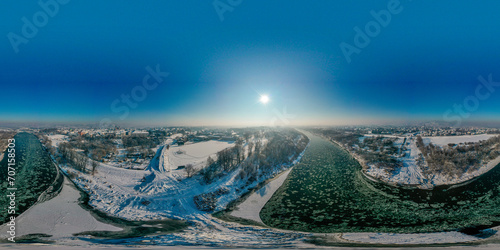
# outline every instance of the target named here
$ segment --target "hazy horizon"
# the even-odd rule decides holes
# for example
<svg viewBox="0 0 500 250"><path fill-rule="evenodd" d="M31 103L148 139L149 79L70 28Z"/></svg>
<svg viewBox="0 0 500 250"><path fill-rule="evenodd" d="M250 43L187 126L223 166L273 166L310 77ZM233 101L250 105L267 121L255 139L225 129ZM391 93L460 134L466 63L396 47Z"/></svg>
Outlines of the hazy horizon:
<svg viewBox="0 0 500 250"><path fill-rule="evenodd" d="M316 123L294 124L260 124L238 123L227 124L189 123L149 123L145 122L129 123L116 123L112 124L120 128L144 128L167 127L187 127L226 128L264 127L290 127L294 128L309 127L333 127L344 126L353 127L357 126L376 127L408 127L417 126L440 127L468 128L473 127L496 128L500 128L500 121L496 121L492 120L488 121L468 121L463 123L459 126L455 126L451 123L445 122L438 120L415 120L411 121L397 120L391 120L389 121L381 121L350 123L346 122L330 123ZM98 129L115 128L110 126L101 126L99 122L95 122L75 121L71 122L59 121L46 122L36 121L0 121L0 129L5 128L15 129L24 128L60 128L64 127L73 128L89 128Z"/></svg>

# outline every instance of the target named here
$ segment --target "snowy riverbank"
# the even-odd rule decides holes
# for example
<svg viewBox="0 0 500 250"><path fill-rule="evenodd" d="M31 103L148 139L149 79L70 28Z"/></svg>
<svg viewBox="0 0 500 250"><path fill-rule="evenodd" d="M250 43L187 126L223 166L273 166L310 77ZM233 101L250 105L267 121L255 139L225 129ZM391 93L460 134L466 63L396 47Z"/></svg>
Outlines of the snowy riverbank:
<svg viewBox="0 0 500 250"><path fill-rule="evenodd" d="M109 231L119 231L123 229L117 227L99 222L87 211L80 207L79 202L80 193L65 176L61 192L55 198L35 205L30 208L19 216L16 220L16 237L32 234L46 234L50 235L54 238L69 237L73 237L73 234L88 231L94 231L98 230ZM5 224L0 227L0 234L3 238L7 238L7 225Z"/></svg>
<svg viewBox="0 0 500 250"><path fill-rule="evenodd" d="M416 138L412 136L410 137L397 137L396 143L400 148L403 142L406 149L404 157L398 158L404 166L389 174L385 169L380 168L373 164L364 164L361 160L360 163L365 165L366 169L363 173L371 179L379 180L390 185L399 186L407 186L425 189L431 189L437 186L448 185L455 185L465 183L486 173L495 167L500 164L500 156L484 164L477 170L465 173L460 176L451 176L439 173L431 175L426 175L422 169L417 165L417 159L421 153L420 149L416 146ZM434 145L443 147L449 144L458 144L473 143L489 139L497 135L490 135L484 134L482 135L458 136L428 137L423 137L423 141L427 145L432 142Z"/></svg>
<svg viewBox="0 0 500 250"><path fill-rule="evenodd" d="M274 193L279 189L284 182L288 176L292 169L288 169L277 177L269 183L248 197L245 201L238 205L236 209L229 214L232 216L237 217L254 221L259 223L264 224L261 219L259 214L262 209L265 205L271 198Z"/></svg>
<svg viewBox="0 0 500 250"><path fill-rule="evenodd" d="M276 177L271 180L264 186L250 195L246 200L238 205L230 214L232 216L250 220L263 224L263 223L260 217L260 212L265 205L271 198L276 191L282 186L285 181L295 165L300 162L309 145L309 143L297 158L292 164L292 167L281 173Z"/></svg>

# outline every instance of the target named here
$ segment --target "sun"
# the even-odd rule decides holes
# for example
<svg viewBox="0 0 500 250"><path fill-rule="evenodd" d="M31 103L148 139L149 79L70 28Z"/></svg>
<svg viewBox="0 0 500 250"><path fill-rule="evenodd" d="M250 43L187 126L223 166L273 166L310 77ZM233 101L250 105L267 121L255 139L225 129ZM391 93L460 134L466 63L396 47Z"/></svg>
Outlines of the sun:
<svg viewBox="0 0 500 250"><path fill-rule="evenodd" d="M269 97L266 95L261 95L260 99L259 101L263 104L267 104L269 101Z"/></svg>

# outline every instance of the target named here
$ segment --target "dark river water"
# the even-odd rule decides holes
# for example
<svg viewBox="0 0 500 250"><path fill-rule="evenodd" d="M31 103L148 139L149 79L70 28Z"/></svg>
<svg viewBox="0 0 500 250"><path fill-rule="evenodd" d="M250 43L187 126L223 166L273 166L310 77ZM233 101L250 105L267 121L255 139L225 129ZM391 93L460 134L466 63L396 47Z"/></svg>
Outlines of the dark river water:
<svg viewBox="0 0 500 250"><path fill-rule="evenodd" d="M2 207L0 210L0 222L5 223L10 215L7 208L9 203L7 196L11 191L9 188L15 188L15 216L17 216L26 210L35 203L40 195L52 185L57 189L61 182L56 183L54 182L58 176L56 168L50 157L39 141L37 137L32 134L22 132L15 135L15 153L15 164L9 170L8 163L7 151L5 151L4 157L0 164L0 204Z"/></svg>
<svg viewBox="0 0 500 250"><path fill-rule="evenodd" d="M458 230L470 234L477 234L482 229L500 225L500 167L498 166L469 184L456 187L439 187L431 190L408 189L389 186L369 180L361 174L361 166L350 154L336 145L315 135L305 133L311 139L310 144L301 161L292 171L283 185L274 195L261 211L260 216L265 224L278 228L314 232L382 232L405 233L449 231Z"/></svg>

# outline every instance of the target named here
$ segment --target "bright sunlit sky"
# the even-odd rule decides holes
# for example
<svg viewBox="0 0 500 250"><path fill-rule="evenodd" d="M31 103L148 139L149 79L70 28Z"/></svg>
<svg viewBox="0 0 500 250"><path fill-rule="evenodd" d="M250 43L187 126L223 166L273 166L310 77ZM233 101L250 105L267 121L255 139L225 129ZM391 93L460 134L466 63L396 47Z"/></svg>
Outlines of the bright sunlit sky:
<svg viewBox="0 0 500 250"><path fill-rule="evenodd" d="M70 1L59 9L34 35L16 46L17 54L8 34L23 37L23 16L30 20L43 8L35 1L6 0L0 2L0 41L1 61L0 80L3 104L0 110L0 121L39 121L98 122L105 117L113 122L146 125L265 125L273 122L295 125L312 124L351 124L398 120L443 119L443 114L455 104L463 104L467 96L474 96L480 75L500 82L500 3L496 1L400 1L400 13L391 15L391 20L358 54L353 53L349 64L339 46L343 41L354 46L355 26L364 30L367 23L374 20L369 11L387 10L388 1L284 1L244 0L230 12L224 13L222 22L211 1L180 0L176 1ZM120 96L139 89L149 66L154 69L158 64L160 71L170 73L134 107L127 107ZM500 87L495 87L497 91L480 101L470 113L469 120L487 120L500 118ZM260 101L263 94L269 98L267 103ZM112 111L112 102L119 100ZM460 115L455 111L448 116Z"/></svg>

